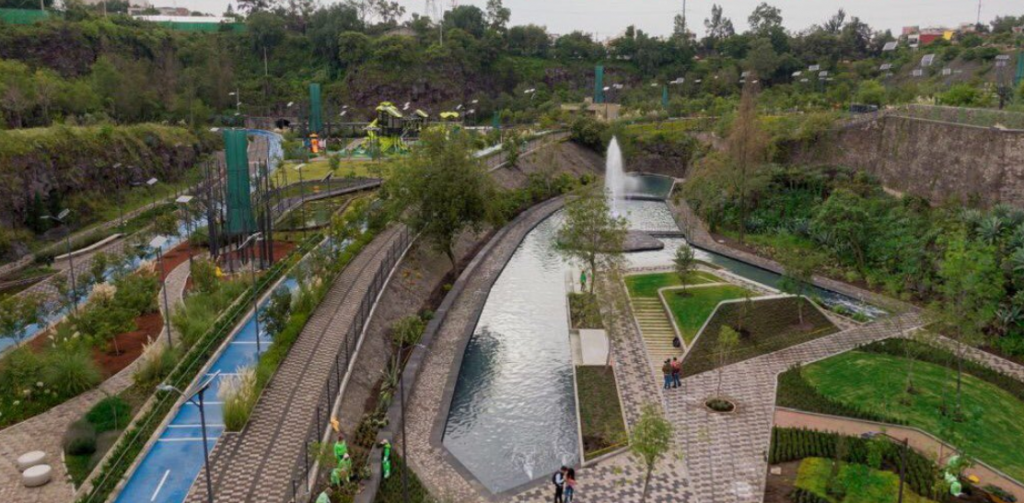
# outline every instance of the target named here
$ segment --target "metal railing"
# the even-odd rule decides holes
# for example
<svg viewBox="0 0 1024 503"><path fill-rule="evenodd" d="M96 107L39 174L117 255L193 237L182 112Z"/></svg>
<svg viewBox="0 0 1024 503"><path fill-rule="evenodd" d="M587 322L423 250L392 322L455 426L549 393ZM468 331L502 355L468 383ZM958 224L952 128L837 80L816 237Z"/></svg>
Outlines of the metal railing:
<svg viewBox="0 0 1024 503"><path fill-rule="evenodd" d="M334 402L340 395L345 378L351 370L352 356L358 344L359 338L367 324L377 300L384 288L391 271L395 266L411 242L412 237L408 229L403 228L396 239L384 254L384 259L378 268L345 335L343 345L336 354L328 380L319 394L315 415L304 439L302 452L294 464L291 480L291 495L290 502L310 501L316 482L316 473L312 472L316 464L310 453L313 446L325 440L330 435L326 431L333 409Z"/></svg>

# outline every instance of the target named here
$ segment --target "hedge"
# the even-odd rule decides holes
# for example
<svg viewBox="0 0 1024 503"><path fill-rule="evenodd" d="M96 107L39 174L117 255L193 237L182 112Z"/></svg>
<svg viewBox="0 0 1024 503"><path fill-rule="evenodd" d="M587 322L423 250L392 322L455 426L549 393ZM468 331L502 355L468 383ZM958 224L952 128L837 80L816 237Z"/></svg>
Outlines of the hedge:
<svg viewBox="0 0 1024 503"><path fill-rule="evenodd" d="M810 412L897 424L906 424L906 422L897 418L887 416L846 404L822 394L802 376L802 367L796 365L779 375L776 405L789 408Z"/></svg>

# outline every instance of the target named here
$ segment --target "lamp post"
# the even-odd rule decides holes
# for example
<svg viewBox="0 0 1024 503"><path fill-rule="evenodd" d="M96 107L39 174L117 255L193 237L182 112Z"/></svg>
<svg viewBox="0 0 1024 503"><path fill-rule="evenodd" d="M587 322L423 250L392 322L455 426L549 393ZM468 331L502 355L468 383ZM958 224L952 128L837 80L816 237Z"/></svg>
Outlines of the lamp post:
<svg viewBox="0 0 1024 503"><path fill-rule="evenodd" d="M240 91L238 87L237 86L235 91L229 93L229 96L234 96L236 100L236 115L240 115Z"/></svg>
<svg viewBox="0 0 1024 503"><path fill-rule="evenodd" d="M306 216L304 203L305 197L303 174L302 170L306 165L305 163L301 163L293 168L299 173L300 197L300 208L302 221L301 224L301 229L302 237L305 238L306 234Z"/></svg>
<svg viewBox="0 0 1024 503"><path fill-rule="evenodd" d="M212 376L194 392L189 396L180 390L173 386L168 384L162 384L157 387L158 391L175 392L184 397L188 402L198 406L200 414L202 436L202 440L204 449L204 463L206 475L205 475L207 490L207 499L208 503L214 503L213 494L212 481L209 462L209 450L205 417L204 400L204 395L212 382L220 373L219 371ZM193 398L198 395L198 402Z"/></svg>
<svg viewBox="0 0 1024 503"><path fill-rule="evenodd" d="M170 323L170 315L166 282L166 273L164 261L162 255L162 247L167 241L166 236L158 235L152 239L149 245L152 248L156 249L161 273L161 284L163 292L165 330L167 331L168 347L173 347L173 342Z"/></svg>
<svg viewBox="0 0 1024 503"><path fill-rule="evenodd" d="M257 348L257 361L261 354L260 329L259 322L258 299L258 291L256 279L256 270L257 264L254 257L252 262L251 275L251 279L253 291L252 297L253 313L253 317L255 325L255 333ZM252 234L241 244L240 249L244 249L252 241L261 239L263 233L257 232Z"/></svg>
<svg viewBox="0 0 1024 503"><path fill-rule="evenodd" d="M69 268L71 283L71 297L74 315L78 315L78 295L70 240L70 228L68 228L65 236L66 246L66 252L69 264ZM70 213L70 209L63 209L57 216L45 215L41 218L55 221L62 225L66 225L65 220Z"/></svg>
<svg viewBox="0 0 1024 503"><path fill-rule="evenodd" d="M193 196L187 195L182 195L176 199L176 203L182 206L185 216L185 220L186 238L188 242L188 254L190 270L193 264L193 250L191 240L191 214L189 204L193 199Z"/></svg>

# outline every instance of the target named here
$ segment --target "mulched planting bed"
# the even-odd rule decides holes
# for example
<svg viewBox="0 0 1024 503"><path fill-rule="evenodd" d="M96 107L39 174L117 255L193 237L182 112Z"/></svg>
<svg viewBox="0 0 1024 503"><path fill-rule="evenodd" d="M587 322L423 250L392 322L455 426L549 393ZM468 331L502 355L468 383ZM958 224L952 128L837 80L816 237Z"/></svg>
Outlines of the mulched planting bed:
<svg viewBox="0 0 1024 503"><path fill-rule="evenodd" d="M586 459L590 459L626 444L627 437L622 418L622 411L613 369L605 366L577 366L576 373L583 446Z"/></svg>
<svg viewBox="0 0 1024 503"><path fill-rule="evenodd" d="M722 304L696 340L683 361L683 376L691 376L718 368L720 361L717 341L722 326L729 326L741 333L738 346L724 358L724 364L728 365L773 352L838 332L837 328L806 299L788 297L751 301L747 307L746 302ZM798 303L803 303L803 325L799 318Z"/></svg>

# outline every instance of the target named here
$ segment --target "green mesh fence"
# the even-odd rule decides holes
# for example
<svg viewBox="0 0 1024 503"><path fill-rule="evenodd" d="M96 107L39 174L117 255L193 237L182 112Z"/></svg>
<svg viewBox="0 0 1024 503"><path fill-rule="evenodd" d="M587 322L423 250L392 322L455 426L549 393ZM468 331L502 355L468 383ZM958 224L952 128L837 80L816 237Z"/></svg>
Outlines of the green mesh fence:
<svg viewBox="0 0 1024 503"><path fill-rule="evenodd" d="M310 133L315 133L319 135L323 129L321 94L320 84L316 83L312 83L309 88L310 94L310 108L309 125Z"/></svg>
<svg viewBox="0 0 1024 503"><path fill-rule="evenodd" d="M669 96L668 87L663 85L662 90L662 107L667 110L669 106Z"/></svg>
<svg viewBox="0 0 1024 503"><path fill-rule="evenodd" d="M1024 50L1018 53L1017 69L1015 77L1015 85L1020 85L1023 80L1024 82Z"/></svg>
<svg viewBox="0 0 1024 503"><path fill-rule="evenodd" d="M247 134L245 130L239 129L224 129L224 135L227 169L227 233L232 234L256 231L256 226L252 211L250 195L250 182L247 153Z"/></svg>
<svg viewBox="0 0 1024 503"><path fill-rule="evenodd" d="M49 11L34 10L26 9L0 9L0 21L10 24L21 25L26 25L47 19L50 15Z"/></svg>
<svg viewBox="0 0 1024 503"><path fill-rule="evenodd" d="M595 69L594 103L604 103L605 99L604 94L604 67L599 65Z"/></svg>

